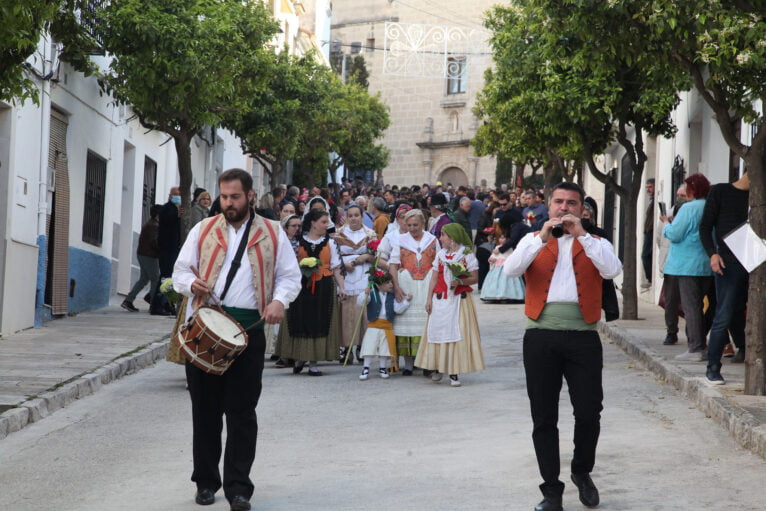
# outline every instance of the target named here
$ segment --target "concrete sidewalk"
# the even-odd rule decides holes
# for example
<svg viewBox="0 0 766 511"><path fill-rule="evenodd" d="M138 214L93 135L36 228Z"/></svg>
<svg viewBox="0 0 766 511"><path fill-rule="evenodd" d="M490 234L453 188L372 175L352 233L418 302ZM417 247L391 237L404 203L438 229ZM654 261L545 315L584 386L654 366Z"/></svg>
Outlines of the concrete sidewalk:
<svg viewBox="0 0 766 511"><path fill-rule="evenodd" d="M46 323L44 327L25 330L0 340L0 439L66 406L73 401L95 392L104 384L148 366L164 356L174 317L148 315L147 308L138 313L129 313L118 306L121 300L105 308Z"/></svg>
<svg viewBox="0 0 766 511"><path fill-rule="evenodd" d="M639 301L639 320L621 320L599 324L603 340L615 343L664 382L671 385L730 433L742 447L750 450L766 459L766 396L747 396L743 394L744 388L745 364L732 364L730 358L724 358L721 372L727 384L720 386L711 386L705 381L706 362L687 362L675 360L674 356L687 350L683 318L679 322L679 341L677 345L666 346L662 344L666 334L663 308Z"/></svg>

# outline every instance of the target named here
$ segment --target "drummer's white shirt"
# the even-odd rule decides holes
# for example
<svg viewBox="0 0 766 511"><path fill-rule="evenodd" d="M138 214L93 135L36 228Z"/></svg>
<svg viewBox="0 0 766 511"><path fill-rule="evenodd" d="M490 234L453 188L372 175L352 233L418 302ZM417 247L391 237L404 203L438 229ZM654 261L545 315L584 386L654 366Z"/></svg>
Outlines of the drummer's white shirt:
<svg viewBox="0 0 766 511"><path fill-rule="evenodd" d="M273 299L278 300L287 308L300 292L301 282L301 273L291 245L284 231L280 228L278 232L278 241ZM202 222L198 222L190 231L176 261L172 278L174 290L192 298L191 286L196 278L190 267L199 267L199 239ZM256 298L251 267L247 254L243 254L240 266L225 297L223 305L241 308L263 310ZM237 231L228 222L227 251L223 264L213 289L214 294L219 297L223 292L230 267L246 229L247 221ZM187 320L191 315L193 310L191 300L187 309Z"/></svg>

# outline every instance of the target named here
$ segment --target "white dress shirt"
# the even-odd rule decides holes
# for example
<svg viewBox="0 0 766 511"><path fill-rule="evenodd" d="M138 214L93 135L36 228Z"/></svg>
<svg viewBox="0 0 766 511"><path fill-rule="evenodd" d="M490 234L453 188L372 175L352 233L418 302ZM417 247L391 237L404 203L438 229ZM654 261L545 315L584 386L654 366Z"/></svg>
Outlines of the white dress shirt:
<svg viewBox="0 0 766 511"><path fill-rule="evenodd" d="M277 257L275 261L273 299L281 302L287 307L298 296L301 286L301 273L290 242L284 231L280 227L278 235ZM196 277L191 270L192 266L199 268L199 239L202 222L192 228L177 258L172 276L174 290L192 298L191 286ZM252 269L246 253L244 253L240 264L223 302L225 306L263 310L267 304L258 304L253 284ZM236 231L228 222L227 250L223 265L213 288L213 292L217 298L223 293L227 276L247 226L247 221ZM191 300L187 309L187 320L193 312Z"/></svg>
<svg viewBox="0 0 766 511"><path fill-rule="evenodd" d="M558 255L557 262L549 288L547 302L578 302L578 294L572 258L573 235L566 234L558 240ZM586 255L591 261L604 279L612 279L619 275L622 270L622 264L614 252L613 247L609 241L603 238L594 238L589 234L577 238L583 248ZM544 246L540 236L533 233L527 233L522 239L503 265L503 272L510 277L517 277L522 276Z"/></svg>

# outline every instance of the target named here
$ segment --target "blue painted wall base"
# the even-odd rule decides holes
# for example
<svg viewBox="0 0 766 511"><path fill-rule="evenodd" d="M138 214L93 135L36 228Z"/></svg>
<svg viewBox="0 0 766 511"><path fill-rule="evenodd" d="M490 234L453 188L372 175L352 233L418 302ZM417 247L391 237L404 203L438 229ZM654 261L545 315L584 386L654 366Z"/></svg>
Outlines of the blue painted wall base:
<svg viewBox="0 0 766 511"><path fill-rule="evenodd" d="M68 313L73 314L105 307L109 305L109 298L111 275L111 263L108 258L81 249L69 247L69 256L68 282L74 281L74 294L68 298ZM39 249L35 307L35 327L39 327L54 318L50 308L45 306L44 302L45 298L47 247L47 237L41 234L37 241Z"/></svg>

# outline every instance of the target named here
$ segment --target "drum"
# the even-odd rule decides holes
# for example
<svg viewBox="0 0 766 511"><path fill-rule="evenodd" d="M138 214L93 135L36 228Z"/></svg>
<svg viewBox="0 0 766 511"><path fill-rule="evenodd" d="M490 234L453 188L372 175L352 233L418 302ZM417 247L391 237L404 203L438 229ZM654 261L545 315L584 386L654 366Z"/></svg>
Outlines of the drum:
<svg viewBox="0 0 766 511"><path fill-rule="evenodd" d="M207 306L201 306L192 316L187 323L182 326L174 340L180 351L192 364L206 372L218 375L222 375L247 346L248 340L247 334L240 324L229 315L218 309Z"/></svg>

